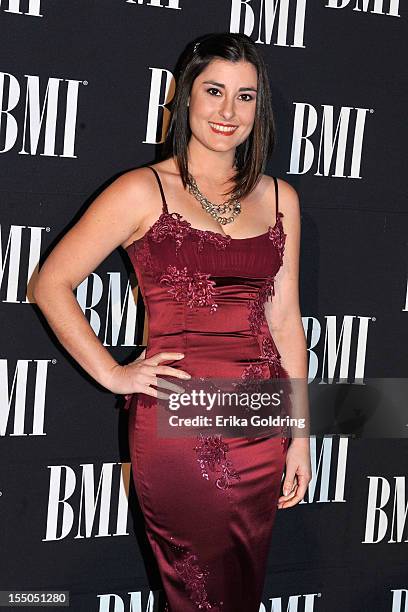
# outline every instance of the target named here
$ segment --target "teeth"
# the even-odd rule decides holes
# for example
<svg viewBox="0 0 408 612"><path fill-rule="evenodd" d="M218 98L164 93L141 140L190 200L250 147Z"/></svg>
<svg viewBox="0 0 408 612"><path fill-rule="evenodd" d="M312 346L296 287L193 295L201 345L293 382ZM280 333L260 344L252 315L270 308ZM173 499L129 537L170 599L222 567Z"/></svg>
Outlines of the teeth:
<svg viewBox="0 0 408 612"><path fill-rule="evenodd" d="M209 122L209 123L212 127L218 131L229 132L231 132L235 130L236 128L236 126L232 127L228 127L222 126Z"/></svg>

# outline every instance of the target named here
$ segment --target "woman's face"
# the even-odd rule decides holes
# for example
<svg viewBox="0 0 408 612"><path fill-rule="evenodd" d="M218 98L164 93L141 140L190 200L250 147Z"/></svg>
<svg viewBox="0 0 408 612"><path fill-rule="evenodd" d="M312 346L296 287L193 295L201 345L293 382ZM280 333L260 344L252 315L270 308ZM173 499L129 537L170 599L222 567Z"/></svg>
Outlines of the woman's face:
<svg viewBox="0 0 408 612"><path fill-rule="evenodd" d="M189 122L193 136L205 146L213 151L226 151L235 148L247 139L253 127L255 116L257 88L257 72L254 65L245 61L233 62L222 59L214 59L194 80L189 101Z"/></svg>

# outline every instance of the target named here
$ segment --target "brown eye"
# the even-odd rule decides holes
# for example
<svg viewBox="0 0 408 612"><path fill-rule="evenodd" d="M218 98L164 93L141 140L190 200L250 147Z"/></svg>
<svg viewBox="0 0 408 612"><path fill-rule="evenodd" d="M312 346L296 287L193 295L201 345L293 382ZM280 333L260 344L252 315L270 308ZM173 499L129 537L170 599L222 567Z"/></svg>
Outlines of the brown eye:
<svg viewBox="0 0 408 612"><path fill-rule="evenodd" d="M212 88L207 89L208 94L209 93L213 91L218 92L220 91L216 88L212 87ZM212 93L211 95L213 95Z"/></svg>
<svg viewBox="0 0 408 612"><path fill-rule="evenodd" d="M249 94L242 94L243 96L247 96L247 99L244 101L250 101L254 99L253 96L252 96Z"/></svg>

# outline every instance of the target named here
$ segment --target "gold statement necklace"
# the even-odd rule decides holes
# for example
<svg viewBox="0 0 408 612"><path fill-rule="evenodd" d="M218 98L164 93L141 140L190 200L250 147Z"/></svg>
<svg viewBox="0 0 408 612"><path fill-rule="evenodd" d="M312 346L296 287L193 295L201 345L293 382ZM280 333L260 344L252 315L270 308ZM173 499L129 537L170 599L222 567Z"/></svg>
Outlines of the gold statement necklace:
<svg viewBox="0 0 408 612"><path fill-rule="evenodd" d="M200 203L203 209L215 219L220 225L225 225L232 222L241 212L241 206L240 201L236 198L230 198L221 204L215 204L208 200L201 192L194 177L188 172L188 187L189 191ZM230 213L230 216L226 217L220 216L226 213Z"/></svg>

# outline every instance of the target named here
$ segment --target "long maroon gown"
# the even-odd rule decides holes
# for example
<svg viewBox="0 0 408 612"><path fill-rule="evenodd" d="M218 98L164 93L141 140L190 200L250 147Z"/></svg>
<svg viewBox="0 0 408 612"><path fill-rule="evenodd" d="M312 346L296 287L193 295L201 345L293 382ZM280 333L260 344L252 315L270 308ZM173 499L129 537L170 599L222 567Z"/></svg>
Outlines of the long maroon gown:
<svg viewBox="0 0 408 612"><path fill-rule="evenodd" d="M151 395L136 393L128 396L125 408L129 410L129 442L134 483L145 521L146 532L158 563L166 597L166 612L195 612L202 609L217 612L258 612L265 578L267 558L290 436L283 427L278 436L224 438L222 434L166 439L158 435L156 413L160 407ZM156 176L162 197L163 211L144 236L127 247L127 252L133 264L148 315L149 328L146 358L162 351L185 353L185 357L165 364L186 370L193 377L211 377L228 376L235 379L266 378L289 378L272 337L264 313L264 301L274 295L274 278L282 264L286 236L278 209L278 185L275 177L276 221L264 234L242 239L229 237L217 232L196 229L177 212L169 212L158 172L150 166ZM186 381L173 377L162 377L182 386Z"/></svg>

